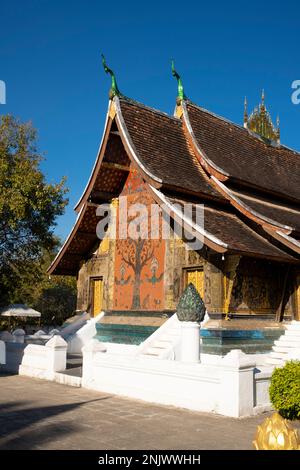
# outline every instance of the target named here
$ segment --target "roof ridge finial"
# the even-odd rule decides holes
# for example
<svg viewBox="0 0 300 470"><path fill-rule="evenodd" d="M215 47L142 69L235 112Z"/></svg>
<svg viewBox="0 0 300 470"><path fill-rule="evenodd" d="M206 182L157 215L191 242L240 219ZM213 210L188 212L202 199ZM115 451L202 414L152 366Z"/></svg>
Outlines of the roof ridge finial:
<svg viewBox="0 0 300 470"><path fill-rule="evenodd" d="M111 76L111 87L109 92L109 96L111 100L114 96L119 96L120 94L120 92L118 88L115 75L113 71L107 66L105 58L103 54L101 54L103 67L105 72Z"/></svg>
<svg viewBox="0 0 300 470"><path fill-rule="evenodd" d="M184 90L182 81L180 76L175 69L174 60L172 59L171 63L172 71L172 75L176 78L178 85L178 91L177 102L178 100L181 104L181 101L185 99L186 97L184 93Z"/></svg>
<svg viewBox="0 0 300 470"><path fill-rule="evenodd" d="M247 98L245 95L244 104L244 127L247 128L248 126L248 108L247 110L248 106Z"/></svg>

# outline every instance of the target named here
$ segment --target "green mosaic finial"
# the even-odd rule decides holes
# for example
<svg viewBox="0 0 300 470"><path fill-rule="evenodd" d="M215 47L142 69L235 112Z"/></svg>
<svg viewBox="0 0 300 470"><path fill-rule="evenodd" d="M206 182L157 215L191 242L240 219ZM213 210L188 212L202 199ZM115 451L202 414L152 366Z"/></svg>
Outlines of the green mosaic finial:
<svg viewBox="0 0 300 470"><path fill-rule="evenodd" d="M102 58L102 62L104 70L107 74L110 74L111 78L111 87L109 92L109 96L111 99L115 96L119 96L120 94L120 92L118 88L115 75L113 71L107 66L105 58L103 54L101 54Z"/></svg>
<svg viewBox="0 0 300 470"><path fill-rule="evenodd" d="M183 100L186 98L184 91L183 84L180 76L175 69L174 60L172 60L172 75L176 78L178 85L178 93L177 100L181 102Z"/></svg>
<svg viewBox="0 0 300 470"><path fill-rule="evenodd" d="M205 313L205 306L203 301L197 290L193 284L189 283L182 295L179 301L177 308L177 316L180 321L192 322L196 322L200 323L204 319Z"/></svg>

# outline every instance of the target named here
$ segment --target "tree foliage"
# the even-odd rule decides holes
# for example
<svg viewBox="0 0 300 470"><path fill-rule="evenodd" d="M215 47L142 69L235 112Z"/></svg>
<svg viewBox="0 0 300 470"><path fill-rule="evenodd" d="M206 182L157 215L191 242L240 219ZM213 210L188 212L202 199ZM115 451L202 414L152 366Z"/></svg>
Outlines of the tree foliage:
<svg viewBox="0 0 300 470"><path fill-rule="evenodd" d="M270 400L274 407L284 418L292 420L296 419L300 419L300 361L288 361L283 367L274 369L272 376L269 390Z"/></svg>
<svg viewBox="0 0 300 470"><path fill-rule="evenodd" d="M59 244L53 233L56 217L62 215L67 202L64 178L57 184L51 184L47 183L39 165L43 159L37 149L36 131L30 123L23 123L12 116L7 115L0 117L0 305L5 305L9 303L33 303L44 279L45 273L45 253L52 253Z"/></svg>

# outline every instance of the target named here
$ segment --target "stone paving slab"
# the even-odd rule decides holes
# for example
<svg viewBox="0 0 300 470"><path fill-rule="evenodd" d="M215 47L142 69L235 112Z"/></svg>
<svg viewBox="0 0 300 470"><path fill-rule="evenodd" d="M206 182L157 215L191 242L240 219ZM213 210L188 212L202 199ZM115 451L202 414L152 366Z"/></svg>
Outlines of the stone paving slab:
<svg viewBox="0 0 300 470"><path fill-rule="evenodd" d="M61 449L131 450L162 449L182 450L189 449L201 450L230 449L252 449L252 441L257 427L267 415L238 419L228 418L216 415L151 404L98 392L70 387L51 382L14 375L0 375L0 449Z"/></svg>

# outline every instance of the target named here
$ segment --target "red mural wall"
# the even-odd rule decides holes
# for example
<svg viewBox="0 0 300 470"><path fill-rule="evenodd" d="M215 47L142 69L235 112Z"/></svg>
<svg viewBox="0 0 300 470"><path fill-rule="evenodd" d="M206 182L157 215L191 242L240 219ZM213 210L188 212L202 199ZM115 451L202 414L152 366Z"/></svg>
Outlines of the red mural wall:
<svg viewBox="0 0 300 470"><path fill-rule="evenodd" d="M117 232L115 264L114 310L164 310L164 267L165 243L161 236L161 217L159 215L157 239L151 239L151 205L156 203L146 190L144 182L134 169L129 175L120 197L117 218ZM127 222L121 216L124 212L124 204L127 204ZM126 228L129 236L123 239L119 236ZM136 237L130 237L133 227Z"/></svg>

